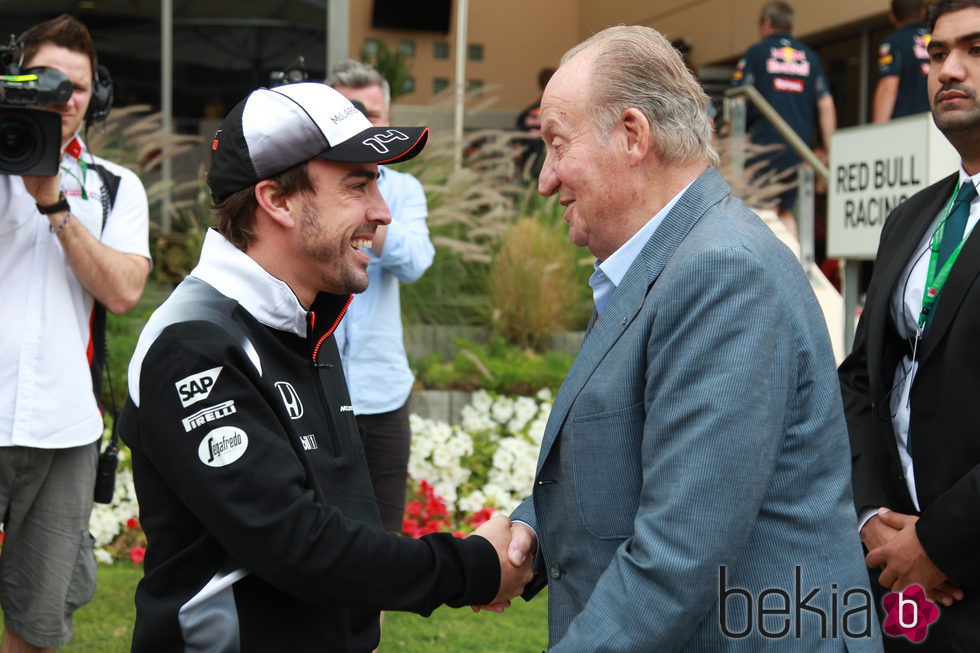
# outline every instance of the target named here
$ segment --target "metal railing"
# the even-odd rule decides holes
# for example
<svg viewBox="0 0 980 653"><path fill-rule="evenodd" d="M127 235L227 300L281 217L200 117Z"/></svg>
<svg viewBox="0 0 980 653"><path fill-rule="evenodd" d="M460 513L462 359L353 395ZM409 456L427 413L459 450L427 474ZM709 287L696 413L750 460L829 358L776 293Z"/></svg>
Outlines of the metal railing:
<svg viewBox="0 0 980 653"><path fill-rule="evenodd" d="M803 162L798 169L798 188L796 213L801 263L809 276L815 265L815 218L814 199L815 175L819 175L825 182L829 183L829 172L827 167L759 92L756 88L750 85L744 85L725 90L725 117L731 128L730 136L737 142L746 137L746 99L752 103L786 141L790 148L800 156ZM736 171L745 169L745 150L737 147L732 150L732 164Z"/></svg>

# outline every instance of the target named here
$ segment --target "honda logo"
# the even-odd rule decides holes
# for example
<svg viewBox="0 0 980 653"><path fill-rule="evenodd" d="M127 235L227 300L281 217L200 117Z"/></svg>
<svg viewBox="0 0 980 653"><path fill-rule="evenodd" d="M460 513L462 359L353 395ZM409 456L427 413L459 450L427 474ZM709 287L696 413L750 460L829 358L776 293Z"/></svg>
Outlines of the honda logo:
<svg viewBox="0 0 980 653"><path fill-rule="evenodd" d="M304 411L302 403L293 386L287 382L276 382L275 385L281 396L284 405L291 419L295 420L303 416Z"/></svg>

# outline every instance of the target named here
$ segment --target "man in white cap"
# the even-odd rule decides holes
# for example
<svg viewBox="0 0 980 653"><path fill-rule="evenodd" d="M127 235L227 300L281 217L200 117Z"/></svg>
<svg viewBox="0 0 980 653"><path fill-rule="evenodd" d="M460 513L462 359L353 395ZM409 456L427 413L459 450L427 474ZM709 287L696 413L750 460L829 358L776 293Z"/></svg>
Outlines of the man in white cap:
<svg viewBox="0 0 980 653"><path fill-rule="evenodd" d="M143 526L148 539L144 578L136 591L137 616L132 650L370 651L379 643L378 610L406 610L427 614L443 603L458 606L512 598L530 578L529 564L517 569L506 561L510 522L496 518L467 540L440 533L413 540L383 531L333 334L355 293L367 288L367 255L376 229L391 219L377 187L377 164L413 158L425 145L426 128L374 127L347 99L325 85L306 83L254 91L228 114L212 142L213 160L208 179L215 205L216 228L207 233L199 264L147 323L129 368L129 399L119 428L131 450Z"/></svg>

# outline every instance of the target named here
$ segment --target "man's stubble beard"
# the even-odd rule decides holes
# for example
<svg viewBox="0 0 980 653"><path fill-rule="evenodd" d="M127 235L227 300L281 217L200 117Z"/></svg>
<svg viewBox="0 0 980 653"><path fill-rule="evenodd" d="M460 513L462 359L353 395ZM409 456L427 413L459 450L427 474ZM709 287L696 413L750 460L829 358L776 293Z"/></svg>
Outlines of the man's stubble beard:
<svg viewBox="0 0 980 653"><path fill-rule="evenodd" d="M331 244L319 221L319 214L312 200L306 198L303 203L302 223L300 237L300 244L303 254L328 268L321 276L321 290L338 295L364 292L368 284L366 271L361 271L350 258L350 244L343 242Z"/></svg>

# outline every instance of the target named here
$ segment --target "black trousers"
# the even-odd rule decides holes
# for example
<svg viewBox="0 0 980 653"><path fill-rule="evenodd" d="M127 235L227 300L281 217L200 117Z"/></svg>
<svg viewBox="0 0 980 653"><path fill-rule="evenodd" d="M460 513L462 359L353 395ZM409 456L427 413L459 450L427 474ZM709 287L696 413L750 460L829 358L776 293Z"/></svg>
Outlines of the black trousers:
<svg viewBox="0 0 980 653"><path fill-rule="evenodd" d="M368 415L360 415L356 417L366 456L370 474L383 525L387 531L402 532L406 498L407 470L412 436L409 421L409 399L403 406L391 412Z"/></svg>

